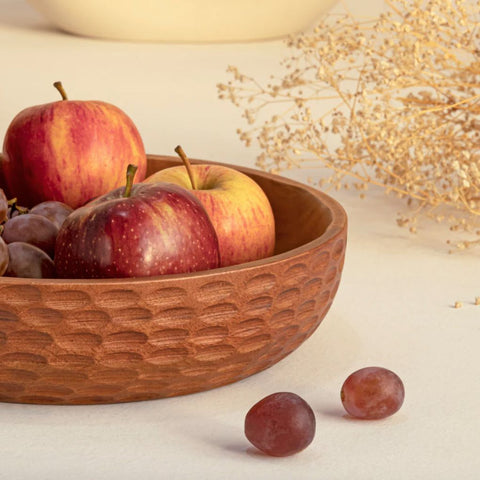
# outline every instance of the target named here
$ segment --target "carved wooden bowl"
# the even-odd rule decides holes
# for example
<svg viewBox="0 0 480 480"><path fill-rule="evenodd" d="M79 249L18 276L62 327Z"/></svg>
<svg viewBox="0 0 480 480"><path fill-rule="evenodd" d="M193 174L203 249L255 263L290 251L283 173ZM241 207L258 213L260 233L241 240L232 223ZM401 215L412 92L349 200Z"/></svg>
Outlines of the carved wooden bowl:
<svg viewBox="0 0 480 480"><path fill-rule="evenodd" d="M47 404L92 404L136 401L187 394L229 384L268 368L289 354L314 332L329 310L340 282L346 244L347 220L344 210L337 202L320 191L290 180L251 169L239 168L257 181L269 197L275 214L277 234L276 254L269 258L240 265L191 274L131 279L95 280L77 280L0 278L0 401ZM149 174L179 162L171 157L149 156Z"/></svg>

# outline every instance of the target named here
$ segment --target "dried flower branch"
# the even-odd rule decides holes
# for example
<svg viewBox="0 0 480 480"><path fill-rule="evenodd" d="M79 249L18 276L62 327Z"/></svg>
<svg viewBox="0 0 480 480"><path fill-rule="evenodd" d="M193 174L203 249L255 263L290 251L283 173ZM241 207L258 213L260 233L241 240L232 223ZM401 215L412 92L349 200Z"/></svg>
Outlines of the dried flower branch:
<svg viewBox="0 0 480 480"><path fill-rule="evenodd" d="M347 12L340 15L329 15L314 31L289 38L287 43L294 53L282 63L285 70L283 78L271 77L265 86L255 79L242 74L233 66L228 69L234 80L218 86L219 96L243 108L248 127L237 131L247 146L256 141L262 150L256 163L259 167L274 172L303 167L325 167L328 175L314 181L321 186L328 184L336 188L353 186L363 193L371 185L377 185L405 200L409 207L396 221L414 232L419 219L430 218L446 223L452 232L460 232L468 238L456 244L461 249L480 243L480 2L464 0L386 0L389 9L379 17L370 21L360 21Z"/></svg>

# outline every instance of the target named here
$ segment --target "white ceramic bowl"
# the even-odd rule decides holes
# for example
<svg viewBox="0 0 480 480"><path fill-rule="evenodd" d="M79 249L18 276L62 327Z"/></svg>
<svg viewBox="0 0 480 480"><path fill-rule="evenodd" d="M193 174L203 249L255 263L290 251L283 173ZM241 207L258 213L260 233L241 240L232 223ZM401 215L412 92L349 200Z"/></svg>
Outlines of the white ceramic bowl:
<svg viewBox="0 0 480 480"><path fill-rule="evenodd" d="M117 0L113 1L101 0L27 0L35 8L57 27L68 32L85 36L121 40L177 42L215 42L246 41L276 38L307 29L337 1L335 0L298 0L294 2L290 0Z"/></svg>

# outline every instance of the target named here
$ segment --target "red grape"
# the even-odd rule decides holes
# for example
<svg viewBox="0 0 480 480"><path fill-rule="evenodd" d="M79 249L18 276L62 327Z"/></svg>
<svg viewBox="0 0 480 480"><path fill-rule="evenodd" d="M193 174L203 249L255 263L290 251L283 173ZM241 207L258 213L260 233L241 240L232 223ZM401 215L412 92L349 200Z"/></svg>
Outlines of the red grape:
<svg viewBox="0 0 480 480"><path fill-rule="evenodd" d="M392 415L398 411L403 403L405 394L404 390L404 386L400 378L393 372L387 369L380 367L366 367L352 373L345 381L341 389L341 398L343 405L346 410L352 417L362 419L381 419Z"/></svg>
<svg viewBox="0 0 480 480"><path fill-rule="evenodd" d="M9 261L9 256L8 249L7 245L1 237L0 238L0 276L2 276L5 272L7 268Z"/></svg>
<svg viewBox="0 0 480 480"><path fill-rule="evenodd" d="M248 412L245 419L245 434L247 438L253 445L266 454L279 457L294 454L306 448L314 438L316 425L314 413L309 404L296 394L287 392L280 392L269 395L254 405Z"/></svg>
<svg viewBox="0 0 480 480"><path fill-rule="evenodd" d="M7 244L15 242L23 242L32 244L43 250L53 258L55 244L58 228L49 220L43 216L28 213L16 216L5 223L2 236Z"/></svg>
<svg viewBox="0 0 480 480"><path fill-rule="evenodd" d="M22 242L14 242L9 244L8 243L9 263L5 275L11 277L34 278L55 278L55 269L53 261L44 251L30 244Z"/></svg>
<svg viewBox="0 0 480 480"><path fill-rule="evenodd" d="M64 203L57 201L46 201L38 204L31 208L29 213L43 216L47 218L59 228L60 228L66 218L74 209Z"/></svg>
<svg viewBox="0 0 480 480"><path fill-rule="evenodd" d="M5 195L3 190L0 188L0 223L2 223L7 220L8 216L8 201Z"/></svg>

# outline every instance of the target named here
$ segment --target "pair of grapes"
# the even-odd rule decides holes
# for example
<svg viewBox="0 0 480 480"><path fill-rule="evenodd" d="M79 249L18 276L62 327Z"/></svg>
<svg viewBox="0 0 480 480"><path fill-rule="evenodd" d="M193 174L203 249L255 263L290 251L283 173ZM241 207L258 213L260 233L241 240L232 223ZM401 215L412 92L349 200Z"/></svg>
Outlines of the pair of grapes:
<svg viewBox="0 0 480 480"><path fill-rule="evenodd" d="M254 405L248 412L245 419L245 434L248 440L260 450L269 455L276 456L287 456L298 452L306 448L314 439L316 424L314 412L307 402L297 395L289 392L279 392L266 397ZM346 411L353 418L369 420L385 418L397 412L403 404L405 391L402 381L393 371L380 367L366 367L352 373L345 381L341 389L341 400Z"/></svg>
<svg viewBox="0 0 480 480"><path fill-rule="evenodd" d="M18 206L15 199L8 201L2 189L0 189L0 275L13 277L36 278L55 278L54 256L55 242L60 227L67 216L74 210L62 202L54 201L47 201L40 203L29 209Z"/></svg>

